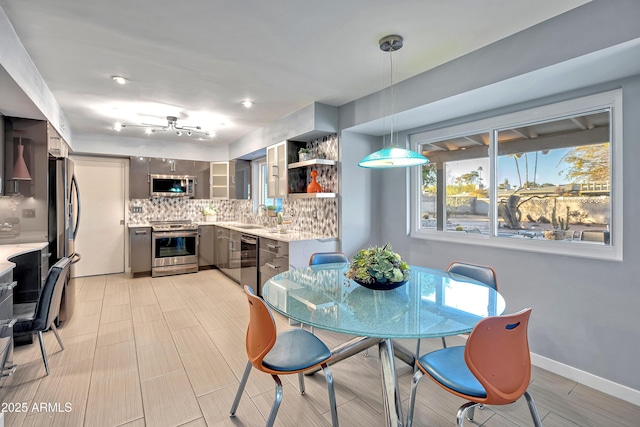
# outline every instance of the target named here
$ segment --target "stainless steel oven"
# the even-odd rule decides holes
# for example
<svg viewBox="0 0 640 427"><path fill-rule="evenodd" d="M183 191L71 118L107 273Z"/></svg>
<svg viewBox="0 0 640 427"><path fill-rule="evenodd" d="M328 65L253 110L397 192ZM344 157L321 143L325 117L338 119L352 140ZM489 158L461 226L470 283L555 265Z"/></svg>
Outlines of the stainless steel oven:
<svg viewBox="0 0 640 427"><path fill-rule="evenodd" d="M152 228L152 277L162 276L194 272L198 272L198 231L196 225L175 223L164 223L160 224L154 224Z"/></svg>

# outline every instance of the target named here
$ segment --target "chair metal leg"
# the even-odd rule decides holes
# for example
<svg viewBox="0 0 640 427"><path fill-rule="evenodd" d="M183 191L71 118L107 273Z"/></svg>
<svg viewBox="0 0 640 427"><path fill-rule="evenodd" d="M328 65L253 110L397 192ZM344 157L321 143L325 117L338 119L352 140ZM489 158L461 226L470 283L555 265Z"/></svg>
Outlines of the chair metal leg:
<svg viewBox="0 0 640 427"><path fill-rule="evenodd" d="M423 372L418 369L414 374L412 378L410 397L407 416L406 427L411 427L413 419L414 412L415 406L415 402L417 387L419 383L423 376Z"/></svg>
<svg viewBox="0 0 640 427"><path fill-rule="evenodd" d="M272 427L275 421L279 407L281 403L283 394L282 385L281 381L277 375L272 375L272 377L276 383L275 394L275 399L270 412L269 417L266 424L266 427Z"/></svg>
<svg viewBox="0 0 640 427"><path fill-rule="evenodd" d="M38 335L40 346L41 351L45 367L46 375L48 376L50 372L45 348L44 343L42 331L38 331Z"/></svg>
<svg viewBox="0 0 640 427"><path fill-rule="evenodd" d="M456 420L456 424L458 427L462 427L463 426L464 418L465 413L469 410L473 410L473 408L478 404L474 402L467 402L460 407L457 412ZM472 420L473 415L472 413L470 420Z"/></svg>
<svg viewBox="0 0 640 427"><path fill-rule="evenodd" d="M332 373L329 367L325 362L321 366L323 370L326 379L329 397L330 408L331 410L332 423L333 427L339 427L337 411L337 406L333 381Z"/></svg>
<svg viewBox="0 0 640 427"><path fill-rule="evenodd" d="M443 348L447 348L447 346L446 342L445 337L441 337L442 342L443 346Z"/></svg>
<svg viewBox="0 0 640 427"><path fill-rule="evenodd" d="M300 393L304 395L305 394L305 390L304 375L301 371L299 374L298 372L298 377L299 383Z"/></svg>
<svg viewBox="0 0 640 427"><path fill-rule="evenodd" d="M237 409L249 376L252 366L248 361L240 383L230 411L230 417L234 417Z"/></svg>
<svg viewBox="0 0 640 427"><path fill-rule="evenodd" d="M524 395L528 405L534 424L535 427L542 427L542 425L536 406L534 401L530 394L526 391L525 391Z"/></svg>
<svg viewBox="0 0 640 427"><path fill-rule="evenodd" d="M420 353L421 339L417 339L415 357L415 362L413 368L414 373L418 371L418 366L417 362L420 357Z"/></svg>
<svg viewBox="0 0 640 427"><path fill-rule="evenodd" d="M51 325L51 329L54 333L60 346L63 351L65 350L65 348L59 335L57 328L53 322Z"/></svg>

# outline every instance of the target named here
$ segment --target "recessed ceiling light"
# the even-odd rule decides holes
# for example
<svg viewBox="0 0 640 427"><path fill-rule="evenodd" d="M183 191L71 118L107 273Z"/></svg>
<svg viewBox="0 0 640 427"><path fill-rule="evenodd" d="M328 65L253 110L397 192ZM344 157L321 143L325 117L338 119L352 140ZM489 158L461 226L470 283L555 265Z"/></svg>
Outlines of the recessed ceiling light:
<svg viewBox="0 0 640 427"><path fill-rule="evenodd" d="M124 127L122 123L116 122L113 127L114 130L118 132L120 132L122 129Z"/></svg>
<svg viewBox="0 0 640 427"><path fill-rule="evenodd" d="M126 77L118 76L112 76L112 80L119 84L123 85L127 83L128 83L128 79L124 78Z"/></svg>
<svg viewBox="0 0 640 427"><path fill-rule="evenodd" d="M241 102L241 105L248 109L249 107L250 109L253 105L253 102L249 100L245 100Z"/></svg>

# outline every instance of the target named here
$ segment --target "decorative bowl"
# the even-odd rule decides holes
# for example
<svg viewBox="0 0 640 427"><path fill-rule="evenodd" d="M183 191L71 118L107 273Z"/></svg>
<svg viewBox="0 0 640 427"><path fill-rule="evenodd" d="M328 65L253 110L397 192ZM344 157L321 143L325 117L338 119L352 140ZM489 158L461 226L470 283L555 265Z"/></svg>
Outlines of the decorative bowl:
<svg viewBox="0 0 640 427"><path fill-rule="evenodd" d="M391 281L383 282L375 282L369 283L363 282L357 279L352 279L361 286L369 289L376 290L389 290L397 288L406 284L408 281L394 282L389 282Z"/></svg>

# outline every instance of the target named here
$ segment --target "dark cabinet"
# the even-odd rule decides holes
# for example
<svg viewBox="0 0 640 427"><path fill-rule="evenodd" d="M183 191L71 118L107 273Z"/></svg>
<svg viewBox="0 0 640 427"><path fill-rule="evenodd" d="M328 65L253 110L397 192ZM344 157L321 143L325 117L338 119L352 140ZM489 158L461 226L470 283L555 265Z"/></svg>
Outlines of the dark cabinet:
<svg viewBox="0 0 640 427"><path fill-rule="evenodd" d="M199 269L208 268L215 265L215 242L214 225L201 225L199 228L199 239L198 262Z"/></svg>
<svg viewBox="0 0 640 427"><path fill-rule="evenodd" d="M151 227L137 227L129 229L130 241L130 262L131 272L134 277L144 275L150 275L152 266L152 244Z"/></svg>

